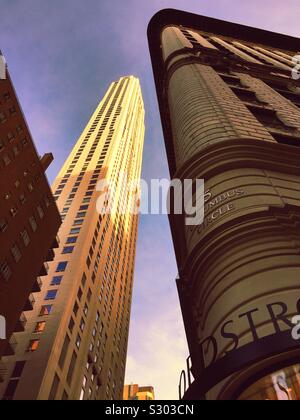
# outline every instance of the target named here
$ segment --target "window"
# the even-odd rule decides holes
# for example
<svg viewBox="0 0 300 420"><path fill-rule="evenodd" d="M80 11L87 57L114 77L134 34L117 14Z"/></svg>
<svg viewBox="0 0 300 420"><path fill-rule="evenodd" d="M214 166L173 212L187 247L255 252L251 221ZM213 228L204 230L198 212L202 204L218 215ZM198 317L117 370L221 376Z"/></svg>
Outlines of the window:
<svg viewBox="0 0 300 420"><path fill-rule="evenodd" d="M9 111L10 115L13 115L17 113L15 112L17 112L15 107L11 107L10 109L9 107Z"/></svg>
<svg viewBox="0 0 300 420"><path fill-rule="evenodd" d="M79 301L81 301L82 296L83 294L83 292L80 286L78 292L77 296Z"/></svg>
<svg viewBox="0 0 300 420"><path fill-rule="evenodd" d="M70 246L68 247L64 247L62 253L63 254L69 254L73 252L74 248L74 246Z"/></svg>
<svg viewBox="0 0 300 420"><path fill-rule="evenodd" d="M11 197L11 193L10 192L6 192L4 196L5 200L9 200Z"/></svg>
<svg viewBox="0 0 300 420"><path fill-rule="evenodd" d="M84 312L83 310L85 316L87 316L88 312L88 306L89 305L85 304L84 308Z"/></svg>
<svg viewBox="0 0 300 420"><path fill-rule="evenodd" d="M42 307L40 312L40 316L47 316L51 314L52 312L53 306L51 305L45 305L43 306Z"/></svg>
<svg viewBox="0 0 300 420"><path fill-rule="evenodd" d="M9 156L7 155L6 154L3 158L3 161L6 167L7 166L11 163L11 160Z"/></svg>
<svg viewBox="0 0 300 420"><path fill-rule="evenodd" d="M56 297L58 291L57 289L55 290L50 290L46 293L45 300L54 300Z"/></svg>
<svg viewBox="0 0 300 420"><path fill-rule="evenodd" d="M5 145L3 141L1 139L0 141L0 152L4 150Z"/></svg>
<svg viewBox="0 0 300 420"><path fill-rule="evenodd" d="M12 274L12 272L7 262L5 260L0 267L0 273L2 277L5 281L8 281L10 278Z"/></svg>
<svg viewBox="0 0 300 420"><path fill-rule="evenodd" d="M14 369L12 373L11 378L20 378L23 372L26 362L24 361L18 361L20 362L16 362Z"/></svg>
<svg viewBox="0 0 300 420"><path fill-rule="evenodd" d="M84 220L82 219L78 219L80 220L75 220L73 225L75 226L79 226L83 224Z"/></svg>
<svg viewBox="0 0 300 420"><path fill-rule="evenodd" d="M9 92L5 92L3 95L3 97L5 101L5 102L9 101L11 97Z"/></svg>
<svg viewBox="0 0 300 420"><path fill-rule="evenodd" d="M70 232L70 235L77 234L81 233L80 232L80 227L76 228L72 228Z"/></svg>
<svg viewBox="0 0 300 420"><path fill-rule="evenodd" d="M83 318L82 317L80 324L80 329L83 333L85 326L85 322Z"/></svg>
<svg viewBox="0 0 300 420"><path fill-rule="evenodd" d="M46 324L46 322L44 321L40 322L37 323L35 328L34 333L42 333L44 331Z"/></svg>
<svg viewBox="0 0 300 420"><path fill-rule="evenodd" d="M86 216L86 212L79 212L78 214L77 212L76 218L82 218Z"/></svg>
<svg viewBox="0 0 300 420"><path fill-rule="evenodd" d="M69 237L67 240L67 244L71 244L76 243L76 242L78 238L79 237Z"/></svg>
<svg viewBox="0 0 300 420"><path fill-rule="evenodd" d="M87 205L82 205L81 207L80 205L79 211L87 210L89 206Z"/></svg>
<svg viewBox="0 0 300 420"><path fill-rule="evenodd" d="M273 132L271 133L275 140L279 143L285 144L293 146L300 146L300 137L298 137L287 135L286 135Z"/></svg>
<svg viewBox="0 0 300 420"><path fill-rule="evenodd" d="M86 274L84 272L82 278L81 282L83 286L84 288L87 280Z"/></svg>
<svg viewBox="0 0 300 420"><path fill-rule="evenodd" d="M73 308L73 312L76 317L79 309L79 307L76 301Z"/></svg>
<svg viewBox="0 0 300 420"><path fill-rule="evenodd" d="M70 386L71 384L74 372L77 359L77 356L75 352L73 352L72 358L70 364L67 376L67 381Z"/></svg>
<svg viewBox="0 0 300 420"><path fill-rule="evenodd" d="M88 255L86 262L89 269L91 264L91 259Z"/></svg>
<svg viewBox="0 0 300 420"><path fill-rule="evenodd" d="M15 394L19 381L19 379L11 379L8 383L7 387L4 393L3 398L5 400L12 400Z"/></svg>
<svg viewBox="0 0 300 420"><path fill-rule="evenodd" d="M55 374L55 375L50 392L48 400L55 400L59 386L60 382L59 378L57 374Z"/></svg>
<svg viewBox="0 0 300 420"><path fill-rule="evenodd" d="M40 340L31 340L29 343L29 345L27 349L28 352L33 352L37 351L38 348L40 343Z"/></svg>
<svg viewBox="0 0 300 420"><path fill-rule="evenodd" d="M60 285L63 278L63 276L57 276L53 277L51 282L51 286L56 286Z"/></svg>
<svg viewBox="0 0 300 420"><path fill-rule="evenodd" d="M69 327L68 327L70 332L73 333L73 328L74 330L75 323L72 317L71 318L69 323Z"/></svg>
<svg viewBox="0 0 300 420"><path fill-rule="evenodd" d="M68 264L68 262L60 262L57 267L56 272L64 272Z"/></svg>
<svg viewBox="0 0 300 420"><path fill-rule="evenodd" d="M18 262L20 261L21 257L22 256L19 248L17 244L13 244L13 246L11 248L11 252L13 256L15 261Z"/></svg>
<svg viewBox="0 0 300 420"><path fill-rule="evenodd" d="M9 132L7 135L7 140L8 138L9 142L11 142L16 138L14 133L13 132Z"/></svg>
<svg viewBox="0 0 300 420"><path fill-rule="evenodd" d="M81 401L85 400L84 399L85 389L83 388L82 387L79 399Z"/></svg>
<svg viewBox="0 0 300 420"><path fill-rule="evenodd" d="M15 217L17 215L18 211L16 207L12 207L10 210L10 213L12 217Z"/></svg>
<svg viewBox="0 0 300 420"><path fill-rule="evenodd" d="M21 134L23 132L23 128L22 125L18 125L16 128L18 134Z"/></svg>
<svg viewBox="0 0 300 420"><path fill-rule="evenodd" d="M7 121L6 116L7 115L3 112L0 112L0 123L3 123Z"/></svg>
<svg viewBox="0 0 300 420"><path fill-rule="evenodd" d="M20 203L23 205L26 201L26 199L25 194L21 194L20 197Z"/></svg>
<svg viewBox="0 0 300 420"><path fill-rule="evenodd" d="M44 215L44 212L41 206L39 205L38 204L37 209L40 219L43 219Z"/></svg>
<svg viewBox="0 0 300 420"><path fill-rule="evenodd" d="M25 231L21 231L20 234L21 237L24 245L26 247L28 246L30 242L30 238L28 234L27 230L23 230Z"/></svg>
<svg viewBox="0 0 300 420"><path fill-rule="evenodd" d="M100 318L100 314L97 310L96 318L96 322L97 324Z"/></svg>
<svg viewBox="0 0 300 420"><path fill-rule="evenodd" d="M0 219L0 231L3 232L7 229L8 223L7 225L7 221L4 217L3 219Z"/></svg>
<svg viewBox="0 0 300 420"><path fill-rule="evenodd" d="M20 150L18 146L14 146L13 149L14 156L18 156L18 155L20 152Z"/></svg>
<svg viewBox="0 0 300 420"><path fill-rule="evenodd" d="M87 296L87 299L90 303L90 301L92 294L91 290L89 288Z"/></svg>
<svg viewBox="0 0 300 420"><path fill-rule="evenodd" d="M29 223L33 232L35 232L37 229L37 225L36 220L34 216L31 216L29 219Z"/></svg>
<svg viewBox="0 0 300 420"><path fill-rule="evenodd" d="M68 335L66 335L62 349L61 354L59 360L59 365L62 370L63 368L67 354L68 349L70 344L70 339Z"/></svg>
<svg viewBox="0 0 300 420"><path fill-rule="evenodd" d="M79 334L78 333L76 340L76 342L75 343L77 348L79 349L81 342L81 338Z"/></svg>

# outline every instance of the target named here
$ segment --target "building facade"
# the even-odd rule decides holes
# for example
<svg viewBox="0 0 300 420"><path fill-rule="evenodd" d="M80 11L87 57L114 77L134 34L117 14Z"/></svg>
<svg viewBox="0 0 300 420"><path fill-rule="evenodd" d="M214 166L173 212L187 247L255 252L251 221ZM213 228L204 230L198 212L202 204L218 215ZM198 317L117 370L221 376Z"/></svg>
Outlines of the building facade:
<svg viewBox="0 0 300 420"><path fill-rule="evenodd" d="M295 64L292 59L300 50L300 41L295 38L174 10L164 10L155 15L149 25L148 36L171 177L182 179L205 179L205 220L200 226L186 226L184 215L171 214L170 220L180 277L177 282L191 357L188 361L188 372L181 375L181 397L187 399L298 399L300 382L300 342L292 333L294 316L300 314L300 261L299 257L300 175L300 83L291 76Z"/></svg>
<svg viewBox="0 0 300 420"><path fill-rule="evenodd" d="M154 389L152 386L148 386L142 387L136 384L132 384L130 385L125 385L124 388L123 396L123 400L155 400Z"/></svg>
<svg viewBox="0 0 300 420"><path fill-rule="evenodd" d="M23 331L26 323L26 316L24 312L30 310L34 304L32 293L40 290L40 276L47 273L47 261L51 261L54 255L53 248L58 246L56 239L57 232L61 223L60 216L49 186L45 173L54 156L47 154L41 159L38 155L9 74L4 67L4 61L0 55L1 66L0 89L0 193L1 197L0 216L0 315L4 323L0 341L0 356L14 354L15 341L14 332ZM5 368L0 361L0 383L5 375Z"/></svg>
<svg viewBox="0 0 300 420"><path fill-rule="evenodd" d="M81 400L122 399L131 305L138 220L138 215L131 210L138 200L137 191L127 191L124 173L128 181L140 180L144 134L144 109L139 80L130 75L112 83L77 142L53 184L53 190L63 221L59 234L60 246L46 276L42 278L42 291L35 295L36 305L30 314L25 332L19 334L16 355L7 359L8 377L0 389L2 399L31 400Z"/></svg>

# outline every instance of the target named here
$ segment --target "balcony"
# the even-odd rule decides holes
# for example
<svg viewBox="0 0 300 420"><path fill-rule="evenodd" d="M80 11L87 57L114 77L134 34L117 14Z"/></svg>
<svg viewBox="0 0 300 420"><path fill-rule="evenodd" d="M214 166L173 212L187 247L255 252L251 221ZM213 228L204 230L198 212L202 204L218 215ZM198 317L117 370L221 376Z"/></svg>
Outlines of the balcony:
<svg viewBox="0 0 300 420"><path fill-rule="evenodd" d="M33 293L37 293L41 291L42 285L42 281L40 277L37 277L37 278L33 285L31 292Z"/></svg>
<svg viewBox="0 0 300 420"><path fill-rule="evenodd" d="M24 311L24 312L33 310L34 304L35 304L35 300L33 296L34 295L29 295L29 296L26 303L25 304L23 311Z"/></svg>

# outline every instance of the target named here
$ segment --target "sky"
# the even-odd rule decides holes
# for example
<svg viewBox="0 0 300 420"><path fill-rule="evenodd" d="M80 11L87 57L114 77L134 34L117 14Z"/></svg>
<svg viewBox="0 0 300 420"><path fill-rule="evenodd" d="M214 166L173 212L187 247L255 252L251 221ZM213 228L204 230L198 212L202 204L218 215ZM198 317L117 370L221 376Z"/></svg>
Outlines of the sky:
<svg viewBox="0 0 300 420"><path fill-rule="evenodd" d="M143 179L169 177L146 34L148 22L157 11L166 8L174 8L296 36L300 35L299 17L300 13L300 4L298 0L192 0L0 0L0 48L5 56L20 101L39 153L53 152L55 160L47 174L52 182L94 110L111 82L122 76L132 74L140 78L146 110L146 129L143 171ZM184 368L188 352L175 282L177 270L167 216L142 216L140 223L126 378L126 382L154 386L157 399L178 399L178 387L180 371Z"/></svg>

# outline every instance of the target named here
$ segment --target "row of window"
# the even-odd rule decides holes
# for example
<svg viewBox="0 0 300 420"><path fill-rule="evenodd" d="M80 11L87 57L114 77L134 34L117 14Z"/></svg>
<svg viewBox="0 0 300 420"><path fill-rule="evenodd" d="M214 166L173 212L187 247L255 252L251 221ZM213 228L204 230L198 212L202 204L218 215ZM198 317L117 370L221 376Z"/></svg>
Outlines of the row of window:
<svg viewBox="0 0 300 420"><path fill-rule="evenodd" d="M22 256L22 252L20 244L25 247L29 246L31 239L30 235L27 228L23 228L25 229L20 232L20 242L14 242L10 249L13 258L16 263L18 263ZM12 269L7 260L7 258L0 266L0 275L4 281L9 281L12 275ZM36 232L38 228L37 218L33 215L28 220L29 225L33 234ZM0 220L0 232L6 231L8 224L7 220L8 219L4 218ZM38 214L40 219L44 219L44 211L40 205L39 205L37 209ZM46 202L49 203L47 196Z"/></svg>
<svg viewBox="0 0 300 420"><path fill-rule="evenodd" d="M0 152L1 152L5 149L6 145L8 145L12 143L17 139L17 135L19 135L23 134L23 127L22 125L18 125L16 128L16 132L12 131L9 131L6 136L6 139L1 138L0 141ZM28 142L27 138L23 138L21 141L21 144L25 146L29 143Z"/></svg>
<svg viewBox="0 0 300 420"><path fill-rule="evenodd" d="M236 76L229 74L219 73L220 77L226 82L235 94L247 107L254 116L270 133L279 143L291 144L295 146L300 146L300 140L297 129L286 125L282 120L280 120L275 110L267 106L267 104L260 102L255 93L241 84L240 79ZM298 96L300 104L300 95L293 94L294 96Z"/></svg>
<svg viewBox="0 0 300 420"><path fill-rule="evenodd" d="M286 54L282 53L283 52L273 50L273 51L257 46L248 46L240 42L236 41L227 40L205 34L200 35L205 39L218 50L227 53L233 53L240 58L249 62L249 60L255 63L265 64L265 65L278 67L282 69L288 70L293 67L292 58ZM186 38L190 41L193 46L197 47L202 44L195 38L191 32L185 29L180 30ZM209 45L205 45L206 47Z"/></svg>

